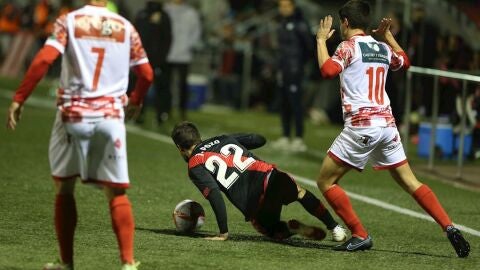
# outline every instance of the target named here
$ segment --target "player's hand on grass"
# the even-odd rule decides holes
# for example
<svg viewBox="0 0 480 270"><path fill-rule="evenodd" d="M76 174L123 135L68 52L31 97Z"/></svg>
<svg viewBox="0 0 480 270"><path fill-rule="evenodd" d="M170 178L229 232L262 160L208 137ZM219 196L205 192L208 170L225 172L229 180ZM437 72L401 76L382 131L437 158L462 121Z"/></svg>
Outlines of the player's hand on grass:
<svg viewBox="0 0 480 270"><path fill-rule="evenodd" d="M317 41L325 41L329 39L333 34L335 31L335 29L331 29L333 21L333 19L331 15L329 15L320 21L316 36Z"/></svg>
<svg viewBox="0 0 480 270"><path fill-rule="evenodd" d="M372 30L372 33L375 39L382 41L386 41L390 36L393 36L390 30L391 25L392 23L392 19L390 18L383 18L380 22L378 27L377 28L377 29Z"/></svg>
<svg viewBox="0 0 480 270"><path fill-rule="evenodd" d="M15 130L17 123L21 118L21 117L23 110L23 105L19 103L14 101L15 102L12 102L8 110L7 117L7 129L14 130Z"/></svg>
<svg viewBox="0 0 480 270"><path fill-rule="evenodd" d="M207 237L203 238L207 240L218 241L224 241L228 239L228 231L227 233L219 234L215 236Z"/></svg>
<svg viewBox="0 0 480 270"><path fill-rule="evenodd" d="M125 109L125 118L127 121L130 120L135 120L140 114L142 106L141 104L139 105L134 104L130 102L129 103Z"/></svg>

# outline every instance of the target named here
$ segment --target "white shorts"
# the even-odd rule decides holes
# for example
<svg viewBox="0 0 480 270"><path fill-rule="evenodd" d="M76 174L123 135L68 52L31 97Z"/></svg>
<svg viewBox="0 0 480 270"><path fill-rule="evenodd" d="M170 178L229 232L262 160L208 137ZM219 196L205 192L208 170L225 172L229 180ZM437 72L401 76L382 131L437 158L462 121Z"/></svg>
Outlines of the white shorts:
<svg viewBox="0 0 480 270"><path fill-rule="evenodd" d="M368 161L370 160L374 169L378 170L383 169L389 169L397 167L407 163L406 156L401 141L399 133L396 127L379 127L357 128L345 127L339 136L335 140L328 151L329 156L337 162L360 171L363 170Z"/></svg>
<svg viewBox="0 0 480 270"><path fill-rule="evenodd" d="M128 188L129 184L126 147L126 135L125 126L122 119L108 119L101 121L89 123L80 122L76 123L62 122L62 116L58 111L55 121L50 140L49 153L49 157L51 172L54 179L58 180L69 179L73 177L80 176L83 182L99 184L115 187Z"/></svg>

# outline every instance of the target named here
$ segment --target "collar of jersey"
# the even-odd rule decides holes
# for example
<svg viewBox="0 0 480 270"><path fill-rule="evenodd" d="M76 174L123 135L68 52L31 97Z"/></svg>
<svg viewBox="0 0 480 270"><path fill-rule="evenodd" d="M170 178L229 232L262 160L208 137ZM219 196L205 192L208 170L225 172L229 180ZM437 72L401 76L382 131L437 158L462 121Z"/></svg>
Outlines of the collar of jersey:
<svg viewBox="0 0 480 270"><path fill-rule="evenodd" d="M357 38L355 37L368 36L364 33L358 33L360 34L356 34L350 37L350 39Z"/></svg>

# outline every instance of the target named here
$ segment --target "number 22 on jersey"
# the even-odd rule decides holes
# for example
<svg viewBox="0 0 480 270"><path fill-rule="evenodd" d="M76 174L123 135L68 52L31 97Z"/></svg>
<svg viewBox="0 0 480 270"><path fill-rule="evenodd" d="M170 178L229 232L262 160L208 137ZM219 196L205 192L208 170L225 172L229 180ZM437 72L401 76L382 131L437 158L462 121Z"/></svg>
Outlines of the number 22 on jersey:
<svg viewBox="0 0 480 270"><path fill-rule="evenodd" d="M224 157L228 158L232 154L231 149L233 152L233 163L234 167L237 171L232 172L228 177L226 176L228 167L225 160L218 156L211 156L206 160L205 165L208 170L214 174L218 170L216 178L219 183L227 189L229 189L236 181L239 177L239 174L236 172L242 173L255 162L255 158L249 157L242 161L243 149L238 146L234 144L227 144L221 148L220 152Z"/></svg>

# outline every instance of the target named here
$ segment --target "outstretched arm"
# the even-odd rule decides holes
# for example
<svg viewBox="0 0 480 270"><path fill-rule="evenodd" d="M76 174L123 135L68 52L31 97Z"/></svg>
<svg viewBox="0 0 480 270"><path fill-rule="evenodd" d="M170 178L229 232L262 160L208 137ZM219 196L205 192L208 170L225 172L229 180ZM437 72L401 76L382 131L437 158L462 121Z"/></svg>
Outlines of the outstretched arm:
<svg viewBox="0 0 480 270"><path fill-rule="evenodd" d="M206 240L226 240L228 237L228 233L227 214L225 204L223 198L219 189L218 188L210 191L208 197L207 197L213 210L215 214L220 233L216 236L212 237L207 237Z"/></svg>
<svg viewBox="0 0 480 270"><path fill-rule="evenodd" d="M320 21L319 27L316 38L317 42L317 48L318 62L322 77L327 78L333 78L337 76L342 70L341 66L337 63L331 60L327 47L326 43L328 39L332 36L335 30L331 29L333 20L332 16L329 15Z"/></svg>
<svg viewBox="0 0 480 270"><path fill-rule="evenodd" d="M144 98L147 93L149 88L153 81L153 71L149 63L144 63L139 65L134 66L132 69L135 74L137 78L136 82L135 87L130 96L129 103L126 109L126 118L127 120L136 118L138 115L140 113Z"/></svg>
<svg viewBox="0 0 480 270"><path fill-rule="evenodd" d="M17 123L20 119L23 108L23 104L33 91L38 83L45 75L47 73L50 66L60 55L60 51L59 51L54 47L49 45L45 45L36 55L28 69L25 75L23 80L20 85L16 91L11 104L8 110L7 119L7 128L13 130L16 128Z"/></svg>
<svg viewBox="0 0 480 270"><path fill-rule="evenodd" d="M328 15L323 19L320 22L316 37L317 43L317 48L318 60L319 68L321 69L323 65L330 57L327 47L326 43L328 39L332 36L335 30L331 29L333 21L332 15Z"/></svg>
<svg viewBox="0 0 480 270"><path fill-rule="evenodd" d="M228 237L228 228L226 207L220 190L216 182L210 173L200 166L197 166L189 169L189 176L192 181L197 187L206 199L209 201L213 211L214 211L219 229L219 234L213 237L208 237L205 239L212 240L226 240Z"/></svg>
<svg viewBox="0 0 480 270"><path fill-rule="evenodd" d="M252 149L256 149L261 147L266 144L266 139L262 135L251 133L238 133L229 135L235 139L246 148L250 150Z"/></svg>

